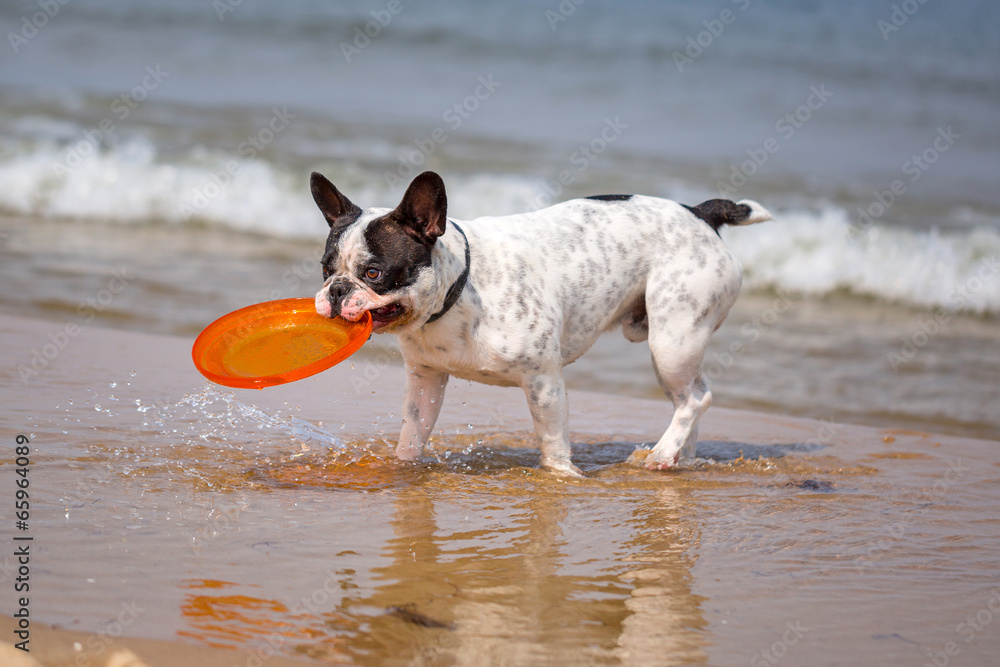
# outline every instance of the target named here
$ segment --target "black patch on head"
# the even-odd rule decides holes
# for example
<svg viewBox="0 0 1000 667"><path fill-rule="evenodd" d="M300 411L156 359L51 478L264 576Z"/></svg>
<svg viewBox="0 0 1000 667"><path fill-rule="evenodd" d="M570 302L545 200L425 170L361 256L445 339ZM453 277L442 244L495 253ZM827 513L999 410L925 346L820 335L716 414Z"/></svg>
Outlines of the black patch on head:
<svg viewBox="0 0 1000 667"><path fill-rule="evenodd" d="M365 241L372 258L369 265L358 267L359 278L371 287L374 292L384 295L411 285L415 282L421 269L431 266L433 246L419 240L407 232L394 212L370 222L364 232ZM380 277L374 280L367 278L365 274L370 267L381 271Z"/></svg>
<svg viewBox="0 0 1000 667"><path fill-rule="evenodd" d="M586 197L586 199L598 201L606 201L611 202L624 201L628 201L635 195L627 194L607 194L605 195L597 195Z"/></svg>
<svg viewBox="0 0 1000 667"><path fill-rule="evenodd" d="M721 199L710 199L694 207L682 205L696 216L704 221L718 233L719 228L725 225L737 225L751 216L751 207L745 204L737 204L731 200Z"/></svg>

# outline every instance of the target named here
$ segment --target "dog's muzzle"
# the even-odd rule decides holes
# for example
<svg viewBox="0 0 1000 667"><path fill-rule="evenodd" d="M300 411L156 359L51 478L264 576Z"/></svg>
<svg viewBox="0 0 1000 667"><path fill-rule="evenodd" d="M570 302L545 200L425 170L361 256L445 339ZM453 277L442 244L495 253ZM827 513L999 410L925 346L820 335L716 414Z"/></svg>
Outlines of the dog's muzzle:
<svg viewBox="0 0 1000 667"><path fill-rule="evenodd" d="M327 299L330 303L331 309L330 317L336 317L341 314L342 306L345 297L355 289L355 285L351 280L344 278L333 279L327 291Z"/></svg>

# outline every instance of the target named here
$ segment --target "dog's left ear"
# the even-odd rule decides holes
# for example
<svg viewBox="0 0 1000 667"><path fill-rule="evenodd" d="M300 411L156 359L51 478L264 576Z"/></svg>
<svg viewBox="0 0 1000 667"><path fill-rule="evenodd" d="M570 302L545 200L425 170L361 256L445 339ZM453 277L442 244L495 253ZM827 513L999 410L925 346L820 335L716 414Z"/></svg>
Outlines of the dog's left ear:
<svg viewBox="0 0 1000 667"><path fill-rule="evenodd" d="M411 183L395 212L399 221L410 234L422 242L431 245L446 231L447 209L447 198L443 180L436 172L426 171L416 177Z"/></svg>
<svg viewBox="0 0 1000 667"><path fill-rule="evenodd" d="M325 217L331 229L338 228L343 231L343 218L356 219L362 211L345 196L326 178L318 172L312 172L310 180L310 189L315 202Z"/></svg>

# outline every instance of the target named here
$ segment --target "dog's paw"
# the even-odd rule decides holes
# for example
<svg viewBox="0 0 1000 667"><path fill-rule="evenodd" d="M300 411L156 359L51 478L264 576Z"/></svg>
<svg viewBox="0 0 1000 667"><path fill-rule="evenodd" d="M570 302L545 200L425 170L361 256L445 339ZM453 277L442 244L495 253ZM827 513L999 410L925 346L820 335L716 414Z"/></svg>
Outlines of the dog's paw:
<svg viewBox="0 0 1000 667"><path fill-rule="evenodd" d="M639 467L644 467L647 459L653 451L650 449L635 449L630 455L626 461L627 464Z"/></svg>
<svg viewBox="0 0 1000 667"><path fill-rule="evenodd" d="M581 470L569 461L561 459L543 459L541 463L542 467L550 472L563 476L577 478L583 478L584 476Z"/></svg>
<svg viewBox="0 0 1000 667"><path fill-rule="evenodd" d="M399 461L406 462L415 462L419 460L423 451L423 447L419 445L405 445L401 443L396 446L394 452L396 457Z"/></svg>
<svg viewBox="0 0 1000 667"><path fill-rule="evenodd" d="M651 470L667 470L672 468L677 465L680 457L679 453L669 456L664 459L656 455L655 450L651 449L635 449L625 463Z"/></svg>

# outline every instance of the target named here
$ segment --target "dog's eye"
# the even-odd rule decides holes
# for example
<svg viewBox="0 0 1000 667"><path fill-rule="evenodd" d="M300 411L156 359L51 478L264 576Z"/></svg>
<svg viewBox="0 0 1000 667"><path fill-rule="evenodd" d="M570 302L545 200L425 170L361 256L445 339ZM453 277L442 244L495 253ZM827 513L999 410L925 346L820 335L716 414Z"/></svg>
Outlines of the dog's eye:
<svg viewBox="0 0 1000 667"><path fill-rule="evenodd" d="M382 270L375 268L368 268L365 273L365 277L369 280L375 281L382 277Z"/></svg>

